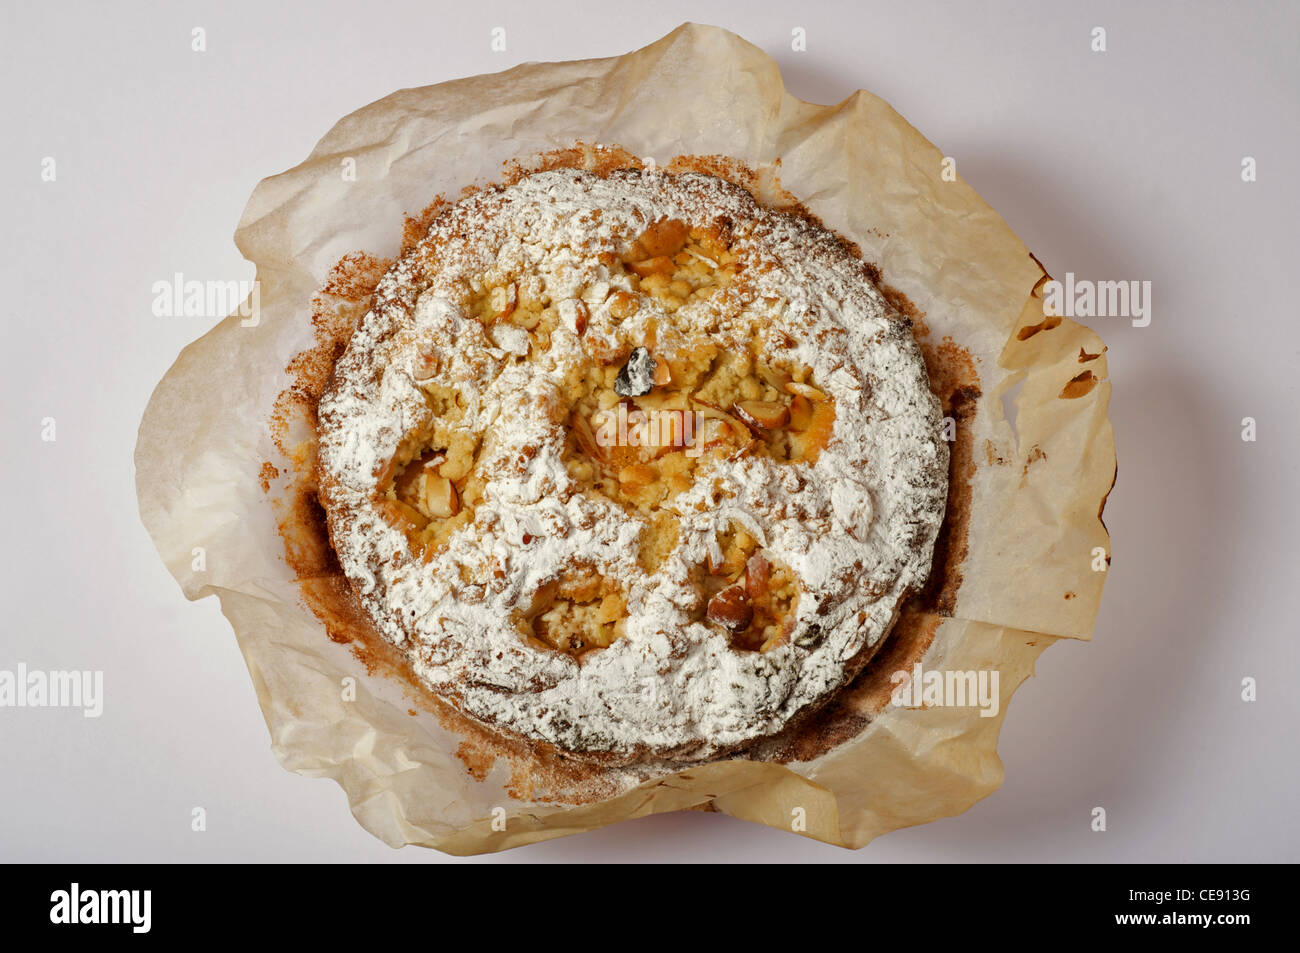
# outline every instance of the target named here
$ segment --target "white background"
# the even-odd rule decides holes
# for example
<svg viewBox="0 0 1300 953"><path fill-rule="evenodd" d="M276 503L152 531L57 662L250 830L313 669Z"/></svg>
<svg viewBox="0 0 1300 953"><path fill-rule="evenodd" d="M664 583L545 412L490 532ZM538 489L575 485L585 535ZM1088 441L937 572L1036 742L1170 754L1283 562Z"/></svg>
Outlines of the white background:
<svg viewBox="0 0 1300 953"><path fill-rule="evenodd" d="M235 641L214 600L186 603L137 519L132 462L135 432L150 391L183 346L215 322L151 315L151 283L171 276L252 279L230 238L256 181L299 163L337 118L396 89L508 68L520 62L616 55L647 44L687 19L729 27L773 54L795 96L833 104L861 86L883 97L940 147L1055 275L1153 282L1153 323L1141 330L1113 317L1092 322L1108 344L1120 478L1106 510L1114 557L1093 642L1054 646L1013 701L1001 739L1006 784L962 816L891 834L854 853L713 814L661 815L479 861L775 859L857 862L1300 860L1297 747L1297 384L1300 344L1293 286L1297 247L1297 5L1284 3L680 3L366 3L288 5L254 2L133 5L5 4L1 19L3 238L3 601L0 668L103 669L108 701L98 721L71 710L0 709L0 860L271 860L456 862L426 849L390 850L353 822L334 783L292 776L278 766ZM507 27L508 53L489 51L492 27ZM1092 27L1107 28L1108 53L1089 51ZM1240 700L1242 677L1259 679L1259 701ZM1241 182L1242 156L1258 159L1258 182ZM57 418L57 443L40 441L41 419ZM1092 807L1107 808L1108 831L1090 831ZM193 806L207 809L207 832L189 830ZM207 29L207 52L190 51L192 27ZM57 182L40 181L43 157L56 157ZM1258 420L1258 442L1240 439L1244 416ZM807 52L790 50L793 27L807 29Z"/></svg>

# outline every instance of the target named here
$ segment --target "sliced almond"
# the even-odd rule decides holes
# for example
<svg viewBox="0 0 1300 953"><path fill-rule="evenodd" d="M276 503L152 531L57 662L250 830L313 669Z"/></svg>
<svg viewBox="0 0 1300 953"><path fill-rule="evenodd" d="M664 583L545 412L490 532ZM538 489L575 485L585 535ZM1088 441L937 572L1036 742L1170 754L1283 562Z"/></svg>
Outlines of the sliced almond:
<svg viewBox="0 0 1300 953"><path fill-rule="evenodd" d="M590 423L580 411L575 410L570 417L570 425L580 449L590 458L597 461L603 461L604 457Z"/></svg>
<svg viewBox="0 0 1300 953"><path fill-rule="evenodd" d="M588 326L589 318L589 311L585 302L580 298L574 300L574 329L576 334L580 336L584 333Z"/></svg>
<svg viewBox="0 0 1300 953"><path fill-rule="evenodd" d="M693 395L692 400L703 408L699 412L703 418L720 420L732 426L737 430L743 429L741 422L733 413L717 405Z"/></svg>
<svg viewBox="0 0 1300 953"><path fill-rule="evenodd" d="M790 410L784 403L761 400L746 400L732 406L732 412L744 423L754 431L769 431L782 428L790 422Z"/></svg>
<svg viewBox="0 0 1300 953"><path fill-rule="evenodd" d="M762 441L756 438L749 439L749 441L727 457L728 462L733 462L746 456L763 445Z"/></svg>
<svg viewBox="0 0 1300 953"><path fill-rule="evenodd" d="M716 270L719 266L718 262L711 258L694 249L688 247L684 249L687 254L696 259L708 265L712 268Z"/></svg>
<svg viewBox="0 0 1300 953"><path fill-rule="evenodd" d="M809 385L795 381L791 381L785 385L785 390L791 394L805 397L809 400L818 402L826 400L826 395L821 391Z"/></svg>
<svg viewBox="0 0 1300 953"><path fill-rule="evenodd" d="M382 499L378 505L381 513L390 524L405 532L415 532L421 530L428 525L428 519L416 509L399 501L388 499Z"/></svg>
<svg viewBox="0 0 1300 953"><path fill-rule="evenodd" d="M456 515L460 510L460 500L453 484L447 478L430 474L425 476L424 499L425 509L435 518L445 519Z"/></svg>
<svg viewBox="0 0 1300 953"><path fill-rule="evenodd" d="M653 378L653 382L655 386L664 386L671 382L671 373L668 361L659 359L656 363Z"/></svg>
<svg viewBox="0 0 1300 953"><path fill-rule="evenodd" d="M748 595L752 600L760 601L767 598L772 567L770 562L760 553L754 553L747 561L745 573L745 588Z"/></svg>
<svg viewBox="0 0 1300 953"><path fill-rule="evenodd" d="M672 273L675 267L673 260L665 255L661 255L639 261L632 261L627 263L629 268L641 278L646 278L656 274L663 275L668 275Z"/></svg>
<svg viewBox="0 0 1300 953"><path fill-rule="evenodd" d="M763 381L771 386L779 392L784 392L786 385L791 382L790 376L783 371L763 364L758 364L756 370Z"/></svg>
<svg viewBox="0 0 1300 953"><path fill-rule="evenodd" d="M734 633L741 632L749 626L753 618L753 608L749 597L741 586L733 585L714 596L709 602L706 613L708 620Z"/></svg>
<svg viewBox="0 0 1300 953"><path fill-rule="evenodd" d="M813 419L813 410L811 402L805 397L801 395L794 395L790 407L790 426L792 430L801 431L807 429Z"/></svg>
<svg viewBox="0 0 1300 953"><path fill-rule="evenodd" d="M394 492L398 499L413 504L418 504L420 499L419 479L427 471L435 471L446 459L446 452L439 450L425 450L406 464L394 481Z"/></svg>
<svg viewBox="0 0 1300 953"><path fill-rule="evenodd" d="M828 401L810 405L814 408L807 429L792 436L791 441L792 459L803 460L811 464L815 464L821 451L828 443L833 434L835 415L833 406Z"/></svg>

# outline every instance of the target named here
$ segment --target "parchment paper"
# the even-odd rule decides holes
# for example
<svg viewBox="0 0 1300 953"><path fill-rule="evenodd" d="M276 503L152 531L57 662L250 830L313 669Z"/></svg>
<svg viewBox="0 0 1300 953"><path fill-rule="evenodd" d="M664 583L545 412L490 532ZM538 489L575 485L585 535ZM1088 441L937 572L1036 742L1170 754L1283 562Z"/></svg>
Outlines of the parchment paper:
<svg viewBox="0 0 1300 953"><path fill-rule="evenodd" d="M941 153L881 100L861 90L836 106L810 105L787 94L773 59L724 29L686 24L644 49L611 59L520 66L507 72L398 92L337 122L303 164L257 185L234 237L260 280L260 320L249 328L236 313L183 351L154 394L141 425L135 460L141 515L165 562L191 600L216 593L244 652L278 757L292 772L336 779L361 824L391 845L420 844L459 854L498 850L652 813L702 806L844 846L859 847L883 832L961 812L1001 784L996 738L1011 695L1056 637L1089 638L1105 574L1094 570L1094 547L1110 552L1099 514L1116 472L1103 347L1094 333L1068 320L1040 332L1042 269L1003 221L963 181L943 181ZM455 755L460 738L426 713L414 718L399 688L384 678L367 678L346 648L332 644L300 598L257 473L276 453L266 432L267 411L287 381L282 368L311 342L311 299L337 258L361 248L388 257L398 251L404 215L415 215L436 195L499 179L504 161L579 142L611 143L664 163L677 154L725 154L759 167L779 160L780 184L861 249L923 314L933 343L948 338L972 354L981 383L975 412L968 547L952 612L941 619L922 664L928 669L993 669L1001 673L999 716L983 719L976 708L884 708L855 738L808 762L724 761L657 778L614 798L577 806L513 800L501 765L477 781ZM1020 383L1015 429L1003 417L1001 396ZM339 685L347 675L357 678L355 701L344 698ZM344 159L356 160L354 182L339 172ZM1085 368L1093 379L1069 387Z"/></svg>

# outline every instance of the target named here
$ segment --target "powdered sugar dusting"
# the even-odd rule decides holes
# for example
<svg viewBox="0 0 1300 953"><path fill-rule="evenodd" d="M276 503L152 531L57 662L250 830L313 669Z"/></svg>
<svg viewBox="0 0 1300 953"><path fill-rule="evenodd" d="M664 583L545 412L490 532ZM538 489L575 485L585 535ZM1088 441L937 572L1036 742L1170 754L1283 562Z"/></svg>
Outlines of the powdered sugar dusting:
<svg viewBox="0 0 1300 953"><path fill-rule="evenodd" d="M909 327L870 281L867 269L829 233L797 217L761 208L745 190L708 175L628 171L607 176L562 169L527 176L514 185L471 195L435 220L426 239L386 274L319 404L321 490L336 551L353 589L385 638L406 650L418 679L488 725L611 761L708 758L777 732L852 677L887 633L901 599L925 582L946 497L947 449L940 432L940 414ZM804 365L835 404L834 436L813 465L752 455L696 473L694 485L669 503L681 519L677 547L653 575L636 558L645 518L579 486L562 461L567 410L562 381L575 367L646 342L653 319L658 349L703 336L733 348L751 341L761 352ZM406 435L429 422L426 388L454 387L464 414L459 425L483 437L476 467L490 479L472 520L426 563L412 555L406 536L383 519L374 504L382 473ZM766 653L739 651L695 613L689 574L718 549L717 534L735 522L758 539L766 554L794 570L802 587L791 637ZM610 292L631 289L626 275L599 256L622 251L648 224L667 218L701 225L727 220L735 251L745 262L744 280L668 316L650 302L624 321L613 316ZM519 621L537 591L577 561L592 565L627 595L624 637L580 659L527 644ZM461 289L489 270L520 276L521 292L550 297L562 320L541 350L525 329L501 322L487 327L460 307ZM420 370L431 352L437 372Z"/></svg>

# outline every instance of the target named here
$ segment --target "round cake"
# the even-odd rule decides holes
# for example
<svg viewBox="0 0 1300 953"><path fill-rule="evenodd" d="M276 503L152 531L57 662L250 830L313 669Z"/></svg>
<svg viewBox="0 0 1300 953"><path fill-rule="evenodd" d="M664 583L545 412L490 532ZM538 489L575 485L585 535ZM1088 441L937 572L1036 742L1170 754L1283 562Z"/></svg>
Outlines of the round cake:
<svg viewBox="0 0 1300 953"><path fill-rule="evenodd" d="M762 207L746 189L710 175L649 170L559 170L476 192L438 214L424 238L384 275L319 404L319 486L334 548L359 604L381 635L405 653L415 680L491 729L601 763L714 758L781 731L816 709L856 675L884 640L904 599L925 583L946 500L948 455L940 415L911 327L873 284L871 270L833 233L805 217Z"/></svg>

